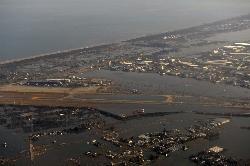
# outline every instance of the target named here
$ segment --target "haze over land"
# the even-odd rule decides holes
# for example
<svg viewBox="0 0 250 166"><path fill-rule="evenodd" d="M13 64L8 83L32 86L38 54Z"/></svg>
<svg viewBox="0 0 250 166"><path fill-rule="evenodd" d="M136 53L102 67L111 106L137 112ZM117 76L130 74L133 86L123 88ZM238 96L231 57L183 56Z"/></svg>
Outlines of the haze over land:
<svg viewBox="0 0 250 166"><path fill-rule="evenodd" d="M0 93L0 163L12 165L115 165L205 165L249 165L250 143L250 96L250 2L246 0L179 0L175 1L167 0L125 0L1 0L0 5Z"/></svg>
<svg viewBox="0 0 250 166"><path fill-rule="evenodd" d="M157 0L159 1L141 0L134 1L132 0L125 1L119 0L97 0L93 1L89 0L34 0L2 0L0 3L0 51L0 61L7 60L52 52L104 43L108 43L149 34L161 33L166 31L184 28L224 19L238 15L245 14L250 12L250 2L246 0L224 0L218 1L212 0L187 0L189 1L178 0L174 1L170 0Z"/></svg>

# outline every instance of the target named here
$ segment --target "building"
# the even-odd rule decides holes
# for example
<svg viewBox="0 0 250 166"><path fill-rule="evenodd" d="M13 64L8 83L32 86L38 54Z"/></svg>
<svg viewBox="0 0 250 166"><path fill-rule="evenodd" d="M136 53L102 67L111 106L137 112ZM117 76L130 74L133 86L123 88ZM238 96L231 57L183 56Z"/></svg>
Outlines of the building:
<svg viewBox="0 0 250 166"><path fill-rule="evenodd" d="M63 86L63 83L59 81L30 81L26 83L26 85L39 86Z"/></svg>

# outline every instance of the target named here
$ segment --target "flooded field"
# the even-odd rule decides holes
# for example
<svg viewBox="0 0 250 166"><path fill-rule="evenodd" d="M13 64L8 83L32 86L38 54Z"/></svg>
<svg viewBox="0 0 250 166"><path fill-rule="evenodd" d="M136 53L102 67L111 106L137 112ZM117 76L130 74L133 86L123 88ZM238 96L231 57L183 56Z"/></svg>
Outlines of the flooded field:
<svg viewBox="0 0 250 166"><path fill-rule="evenodd" d="M104 156L104 152L111 150L117 152L131 149L125 144L119 148L112 143L103 139L103 136L113 133L112 137L118 140L122 138L125 139L133 137L137 137L143 134L150 133L175 130L184 134L188 134L187 127L192 126L199 125L201 122L218 118L218 116L202 115L196 114L195 111L209 111L228 112L230 109L207 107L169 106L159 105L133 105L135 107L116 104L109 105L103 110L118 114L123 112L125 115L136 108L145 108L145 112L166 112L176 110L185 112L184 113L161 116L143 117L127 121L120 121L101 115L90 110L83 110L84 114L76 114L75 109L69 108L64 109L58 108L52 109L48 107L44 109L38 108L27 110L29 108L21 109L24 111L19 111L20 108L15 108L15 112L12 107L1 109L1 116L7 118L7 124L1 125L0 130L6 136L0 138L0 142L7 142L7 147L1 147L0 154L1 158L10 158L10 165L41 165L48 164L52 162L56 165L64 165L71 162L65 160L71 158L79 159L78 162L82 165L87 162L91 165L98 163L109 163L113 161ZM187 159L190 155L215 146L219 146L228 150L222 154L228 157L235 157L246 162L249 158L250 146L248 142L250 138L249 130L239 129L243 126L249 126L249 118L241 117L223 117L230 119L230 122L216 128L219 133L219 137L213 140L208 140L203 138L199 138L185 144L190 148L186 151L178 150L170 153L170 157L160 156L160 159L149 165L157 165L165 163L169 163L169 165L196 165ZM34 155L34 160L30 161L30 154L29 149L31 143L35 147L34 150L40 147L44 149ZM52 124L52 126L45 123L38 128L38 120L41 118L48 121L54 119L55 122L62 122L59 124ZM94 160L84 154L89 151L94 151L102 154ZM29 141L25 141L30 135L41 133L38 140ZM155 153L149 149L135 146L135 149L143 149L145 157L150 154ZM24 117L22 113L27 111L36 113L36 115ZM97 147L90 143L94 140L103 144L103 147ZM83 130L75 130L75 127L84 125L90 125ZM8 115L4 113L4 109L11 109L12 113ZM21 114L21 123L13 122ZM62 115L67 109L68 114ZM177 134L173 133L171 135L175 136ZM230 111L238 111L234 109ZM28 126L30 130L26 130Z"/></svg>
<svg viewBox="0 0 250 166"><path fill-rule="evenodd" d="M250 161L250 129L249 95L250 91L249 74L249 41L250 15L243 16L164 33L139 37L119 42L63 51L5 62L1 62L0 81L0 165L92 165L109 166L118 165L168 165L172 166L187 165L249 165ZM244 42L239 45L234 42Z"/></svg>
<svg viewBox="0 0 250 166"><path fill-rule="evenodd" d="M30 106L21 105L17 106L5 105L0 106L0 132L5 136L0 138L0 159L2 163L13 165L48 165L52 162L56 165L86 165L86 162L90 165L108 165L112 163L129 162L135 165L142 163L146 165L189 165L196 165L189 160L189 156L218 145L227 150L220 154L228 158L233 157L238 159L240 164L249 162L250 145L249 143L250 135L249 131L241 127L249 127L249 111L228 105L230 104L243 102L248 96L249 89L178 77L166 75L162 76L156 73L145 73L98 70L77 75L75 76L103 78L113 80L113 84L105 92L105 87L98 93L93 93L89 90L85 92L83 88L75 94L70 88L61 90L65 93L60 94L60 101L73 101L90 103L89 107ZM36 93L30 95L31 100L39 102L45 100L46 96L35 98ZM215 119L223 119L226 124L213 124ZM40 94L44 91L49 94L50 89L38 88ZM96 86L90 86L89 89L98 90ZM131 89L137 89L138 93L133 93ZM234 116L236 112L242 116ZM184 152L183 147L189 147ZM160 146L164 146L165 150L163 151ZM53 97L47 99L54 101ZM21 97L24 94L20 92Z"/></svg>
<svg viewBox="0 0 250 166"><path fill-rule="evenodd" d="M134 88L138 89L139 93L146 94L152 94L152 95L156 94L175 95L185 95L204 96L223 100L228 99L235 101L240 101L241 98L249 97L249 89L237 87L232 86L223 84L216 84L209 82L186 78L181 78L173 76L169 76L167 75L161 76L155 73L148 73L126 72L116 71L102 70L98 70L89 73L79 74L75 76L90 77L92 76L106 78L116 81L115 82L123 87L130 89Z"/></svg>

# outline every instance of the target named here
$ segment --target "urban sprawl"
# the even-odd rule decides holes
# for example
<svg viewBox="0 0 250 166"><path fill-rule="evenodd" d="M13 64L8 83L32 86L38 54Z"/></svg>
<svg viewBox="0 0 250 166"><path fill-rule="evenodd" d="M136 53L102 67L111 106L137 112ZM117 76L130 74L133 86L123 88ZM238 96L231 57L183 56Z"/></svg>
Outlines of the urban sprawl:
<svg viewBox="0 0 250 166"><path fill-rule="evenodd" d="M25 58L0 62L0 124L4 126L4 130L15 130L15 135L24 134L27 146L24 150L13 155L0 156L0 160L2 164L22 162L26 158L30 158L32 162L36 161L36 156L43 156L49 151L54 151L85 142L85 147L77 157L70 157L71 153L59 164L68 165L83 165L87 163L103 165L126 165L130 164L141 165L162 163L166 157L184 155L185 163L203 165L247 165L248 160L233 156L227 157L222 154L229 150L218 145L195 152L198 140L211 142L220 138L220 132L232 122L233 117L239 117L249 118L249 97L241 101L223 96L223 98L195 93L189 93L172 90L172 94L167 94L160 88L153 93L136 88L142 84L131 80L122 81L122 75L131 72L141 75L147 73L154 74L160 77L177 77L215 84L245 88L245 95L250 91L250 41L241 41L209 40L214 36L224 33L231 33L250 30L250 14L240 16L216 22L203 24L198 26L130 39L113 43L62 51ZM189 114L201 119L192 119L192 125L182 126L183 130L174 127L168 128L168 123L174 123L172 118L179 117L178 124ZM213 111L188 110L191 106L195 106L228 109L241 109L241 112L232 110L219 112ZM111 75L117 75L123 84L104 76L97 76L93 73L97 71L106 71ZM66 137L70 134L77 134L76 139L69 141L62 141L61 137ZM7 153L8 147L12 145L7 140L1 144ZM143 132L147 127L158 126L154 131ZM172 108L167 111L153 109L162 106ZM196 102L177 101L183 99L194 98ZM249 132L250 124L239 128ZM132 130L136 130L142 128L141 134L132 133ZM142 87L150 88L156 86L144 83ZM170 110L180 105L182 110ZM42 141L48 140L46 144L38 143ZM194 85L184 84L187 88ZM123 112L123 105L128 112ZM129 127L130 123L137 124ZM151 118L150 123L146 122ZM124 96L128 96L126 100Z"/></svg>

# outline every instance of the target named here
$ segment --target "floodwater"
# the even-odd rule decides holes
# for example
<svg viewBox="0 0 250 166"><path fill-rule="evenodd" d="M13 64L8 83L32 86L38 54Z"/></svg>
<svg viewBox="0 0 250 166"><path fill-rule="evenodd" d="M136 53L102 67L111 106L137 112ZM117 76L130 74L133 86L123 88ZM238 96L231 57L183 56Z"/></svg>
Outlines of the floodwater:
<svg viewBox="0 0 250 166"><path fill-rule="evenodd" d="M92 133L96 133L96 129L77 134L76 133L59 136L45 136L41 138L36 142L33 143L34 146L51 145L49 147L54 149L49 150L45 153L35 157L34 162L31 162L28 156L10 164L11 165L49 165L52 163L55 165L60 165L65 164L65 159L83 157L85 152L90 151L106 151L112 149L112 144L104 141L97 135ZM222 125L219 130L219 139L212 141L204 139L199 139L191 143L191 148L187 151L178 150L172 153L170 157L163 157L155 163L151 163L148 165L160 165L164 163L169 163L169 165L196 165L188 160L188 158L191 154L195 154L199 151L207 149L216 145L229 150L223 153L226 157L235 157L239 159L243 159L245 161L249 159L250 147L249 141L250 137L249 130L239 129L243 126L249 126L249 118L239 117L232 117L229 123ZM126 138L152 132L161 132L164 128L167 130L178 129L182 133L187 134L185 127L197 124L195 121L201 119L212 119L217 117L215 116L203 115L195 114L192 110L204 111L215 110L219 112L224 111L228 112L228 109L222 108L206 107L205 110L202 106L198 107L153 105L143 105L147 113L148 110L155 111L171 111L175 110L184 111L188 111L181 114L175 114L158 117L151 117L136 119L125 122L119 123L114 126L114 130L119 132L119 138ZM18 155L18 152L29 148L29 143L23 140L29 135L29 133L25 134L21 132L17 133L16 131L22 129L5 129L3 124L0 128L0 132L6 136L0 138L0 142L7 142L8 146L5 148L1 147L0 152L0 156L6 157ZM112 105L107 105L108 108L104 108L104 110L118 113L119 111L114 110L115 107L120 108L124 107L124 111L131 109L134 107L141 107L140 105L128 106L116 104ZM92 164L96 163L98 164L111 162L103 156L94 160L86 161L87 163ZM87 143L94 139L105 144L104 148L100 149L92 145ZM60 147L51 143L55 140L59 143L65 142L68 145ZM47 132L53 130L60 130L56 128L42 131L40 132ZM110 120L110 122L119 122L115 120ZM83 162L81 165L85 165Z"/></svg>
<svg viewBox="0 0 250 166"><path fill-rule="evenodd" d="M180 78L172 76L161 76L155 73L145 73L125 72L122 74L115 74L122 72L118 71L99 70L78 75L84 77L101 77L113 80L118 84L128 88L137 88L142 94L132 94L123 95L119 94L103 95L93 95L81 94L82 98L96 99L125 100L146 101L150 100L157 101L163 101L167 98L163 95L172 94L179 95L183 93L195 96L190 98L182 97L174 99L178 102L182 101L191 102L207 102L206 99L201 99L196 96L207 96L213 99L208 101L212 101L218 99L223 99L223 96L231 97L229 99L235 101L242 97L248 97L248 93L245 93L248 89L201 81L185 78ZM219 116L194 114L197 112L243 112L239 109L226 108L207 106L194 106L186 104L176 105L170 105L160 104L156 105L148 104L106 104L101 102L96 104L96 108L116 114L123 114L128 115L139 109L144 109L145 113L160 112L181 112L178 114L174 114L162 116L146 117L123 122L102 116L107 123L115 123L114 128L119 134L119 138L132 136L136 137L142 134L153 132L161 132L164 128L168 130L177 129L183 133L187 133L186 127L197 124L195 120L204 119L211 119ZM69 134L61 136L45 136L32 144L35 146L49 145L49 148L54 148L45 153L35 157L34 163L30 161L29 156L14 162L10 165L49 165L52 163L59 165L65 164L65 159L83 157L85 152L90 151L106 151L115 148L112 144L101 139L101 135L99 135L97 129L93 129L85 132ZM180 150L173 152L169 158L164 157L155 163L149 165L164 165L164 163L169 163L169 165L196 165L188 160L189 156L198 152L215 146L219 146L228 150L222 154L228 157L234 157L245 160L249 159L250 147L249 141L250 137L249 130L239 128L241 127L248 127L250 124L249 118L243 117L225 117L230 119L230 123L222 125L219 129L219 139L212 141L204 139L200 139L192 142L191 149L185 152ZM0 137L0 143L7 142L8 146L6 148L0 147L0 156L6 157L15 156L21 151L29 148L29 143L24 140L30 133L23 133L22 128L12 129L6 129L4 125L0 125L0 131L4 137ZM96 163L111 162L104 156L93 160L87 160L87 163L92 164ZM105 147L100 149L92 145L86 143L94 139L105 144ZM53 139L60 143L64 142L68 145L60 147L52 144ZM38 131L41 132L47 132L55 130L61 130L65 128L62 127L58 128L54 128ZM152 97L151 94L160 95ZM75 126L66 126L68 128ZM1 115L3 110L1 108Z"/></svg>
<svg viewBox="0 0 250 166"><path fill-rule="evenodd" d="M218 100L227 100L240 102L242 98L249 97L249 89L220 84L215 84L208 82L191 79L165 75L165 77L155 73L146 73L126 72L102 70L76 75L83 77L98 77L107 78L114 81L123 87L129 89L135 88L139 90L140 95L135 94L119 95L121 94L101 95L89 95L83 94L79 97L93 99L125 100L146 101L164 101L168 98L164 95L189 95L195 97L179 97L173 100L176 102L201 103L209 103ZM111 104L97 103L96 108L116 114L123 114L128 115L139 109L145 109L145 113L162 112L174 112L176 111L184 113L168 115L157 117L151 117L136 119L121 123L111 118L102 117L109 123L118 123L114 126L114 130L120 132L119 137L137 136L141 134L152 132L159 132L166 128L167 130L178 129L183 133L187 133L185 127L196 124L195 120L200 119L209 119L219 117L217 116L195 114L195 112L243 112L239 109L224 108L208 106L176 105L167 105L161 104L157 105L147 104ZM86 151L106 151L113 147L112 143L107 143L101 140L101 136L96 134L98 130L94 129L85 132L69 134L62 136L46 136L34 143L34 146L50 145L48 146L54 150L49 150L45 153L35 157L34 163L30 161L29 157L24 157L17 161L11 163L10 165L52 165L50 164L59 165L65 164L65 159L82 157ZM170 165L196 165L187 159L191 154L195 154L199 151L210 148L214 146L219 146L229 150L222 154L228 157L235 157L245 161L250 158L250 143L249 145L250 135L249 130L241 129L239 127L249 127L250 123L249 118L241 117L232 117L228 123L220 127L219 139L212 141L203 139L194 141L190 150L185 152L180 150L173 152L169 158L164 157L155 163L151 163L148 165L166 165L167 162ZM17 156L18 153L29 148L29 143L24 140L31 133L23 133L22 128L12 129L6 129L5 125L0 125L0 133L1 131L0 143L8 142L7 148L0 147L0 156L4 157ZM105 147L101 149L86 143L94 139L106 143ZM103 157L99 159L85 162L92 164L111 161ZM59 147L51 143L55 140L60 143L66 142L67 146ZM48 132L54 130L65 129L63 127L39 131L42 132ZM223 40L232 42L231 38L227 38L227 34L223 34L220 38L224 36ZM208 97L212 100L198 98L201 96ZM216 47L214 44L213 46L205 49L209 49ZM243 35L240 32L235 35ZM212 40L218 40L214 36ZM240 37L238 41L244 40ZM0 108L1 116L3 110ZM75 126L66 126L70 128Z"/></svg>
<svg viewBox="0 0 250 166"><path fill-rule="evenodd" d="M104 4L93 1L56 1L52 0L36 1L25 0L21 3L17 0L2 0L0 7L0 39L0 61L68 49L121 40L154 33L159 33L200 24L219 20L249 12L249 1L242 0L236 1L232 0L216 1L207 0L203 1L193 0L185 3L181 0L173 1L160 0L156 3L148 0L142 4L134 1L114 3L110 1ZM189 98L183 97L177 98L173 101L190 103L203 102L213 102L218 99L223 100L239 101L243 98L249 97L249 89L220 84L213 84L209 82L199 81L192 79L169 76L161 76L155 73L139 73L102 70L77 75L84 77L101 77L110 79L128 89L137 88L142 95L90 95L82 94L81 98L96 99L124 100L155 101L163 101L167 99L164 95L190 95L195 97ZM171 112L176 111L184 113L136 119L121 123L108 117L101 117L109 123L116 123L114 130L120 132L119 137L135 136L151 132L159 132L163 130L179 129L182 133L187 133L185 127L196 124L195 120L216 118L217 116L195 114L195 111L202 112L239 112L243 110L208 106L177 105L127 104L106 104L100 103L95 106L99 109L117 114L130 114L139 109L145 109L145 113L160 112ZM86 151L106 151L113 148L112 144L103 141L97 133L97 128L86 132L69 134L61 136L45 136L32 145L37 146L47 146L52 149L43 154L36 156L32 163L27 155L9 165L12 165L61 165L65 164L65 159L82 157ZM239 127L250 127L249 118L241 117L232 117L228 123L220 127L219 139L212 141L203 139L194 141L191 149L185 152L180 150L173 152L170 157L162 159L149 165L185 165L196 165L188 160L189 156L202 150L217 146L228 149L223 155L245 160L250 159L250 135L249 131ZM30 144L24 140L31 134L24 133L22 128L8 129L4 125L0 125L0 143L7 143L7 148L0 147L0 157L18 156L21 151L29 149ZM222 34L206 39L211 41L242 42L249 39L249 30ZM169 54L168 56L184 57L188 56L195 57L194 53L215 49L224 45L224 43L219 43L202 46L194 46L182 49L178 52ZM86 143L94 139L104 143L105 147L101 149ZM81 165L109 162L103 155L100 159L87 161ZM38 132L46 132L65 129L61 127L42 130ZM60 147L51 143L55 140L60 143L66 142L67 146ZM199 96L209 97L214 100L199 99ZM3 109L0 107L0 115L3 116ZM29 66L30 69L36 66Z"/></svg>
<svg viewBox="0 0 250 166"><path fill-rule="evenodd" d="M236 86L227 85L221 84L216 84L209 82L203 81L199 81L194 79L188 78L181 78L173 76L167 76L169 75L161 76L156 73L148 73L126 72L118 71L100 70L90 72L88 73L78 74L75 76L88 77L93 77L93 76L101 78L106 78L114 81L118 84L123 86L126 88L137 88L139 93L146 94L164 94L168 95L169 94L182 95L187 94L194 95L212 97L210 98L225 99L229 98L232 100L238 101L240 98L249 97L249 89L243 88Z"/></svg>
<svg viewBox="0 0 250 166"><path fill-rule="evenodd" d="M240 15L249 13L250 3L248 0L223 0L219 1L213 0L188 0L190 1L177 0L173 1L169 0L157 0L157 2L149 0L141 0L137 1L129 0L125 1L101 0L94 1L88 0L82 1L74 0L44 0L40 1L24 0L1 0L0 11L0 39L0 61L26 57L41 54L83 47L105 43L115 42L144 35L162 33L167 31L185 28L220 20Z"/></svg>

